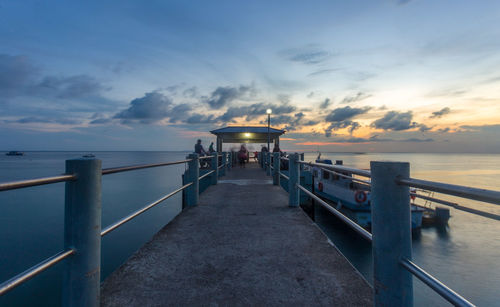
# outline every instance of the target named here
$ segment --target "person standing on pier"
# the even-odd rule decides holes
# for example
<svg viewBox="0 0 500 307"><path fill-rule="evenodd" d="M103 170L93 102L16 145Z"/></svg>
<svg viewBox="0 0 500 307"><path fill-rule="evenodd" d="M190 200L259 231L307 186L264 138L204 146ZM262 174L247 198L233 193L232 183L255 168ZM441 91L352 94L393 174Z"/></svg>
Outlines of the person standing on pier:
<svg viewBox="0 0 500 307"><path fill-rule="evenodd" d="M206 156L207 154L207 153L203 147L201 143L202 142L201 139L198 139L197 142L194 147L194 152L198 154L200 156L198 157ZM200 160L200 167L202 168L208 166L205 160Z"/></svg>
<svg viewBox="0 0 500 307"><path fill-rule="evenodd" d="M204 149L201 143L202 142L201 139L198 139L197 142L194 147L194 152L198 154L199 156L203 156L207 155L207 153Z"/></svg>
<svg viewBox="0 0 500 307"><path fill-rule="evenodd" d="M238 153L238 156L240 167L243 168L245 167L245 162L247 161L248 157L248 152L244 144L242 144Z"/></svg>

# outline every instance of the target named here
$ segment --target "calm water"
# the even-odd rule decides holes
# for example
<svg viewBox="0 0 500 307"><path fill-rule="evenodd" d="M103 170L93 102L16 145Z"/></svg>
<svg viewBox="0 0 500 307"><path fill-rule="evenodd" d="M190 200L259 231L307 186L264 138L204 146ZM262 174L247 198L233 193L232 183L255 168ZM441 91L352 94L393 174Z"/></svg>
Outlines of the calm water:
<svg viewBox="0 0 500 307"><path fill-rule="evenodd" d="M446 230L424 229L413 241L414 261L464 296L480 306L498 306L498 290L500 286L500 243L499 238L500 222L451 209L452 217ZM59 251L63 248L64 183L56 184L0 193L1 218L0 229L0 281L5 280ZM369 168L370 160L394 160L411 162L412 177L500 190L500 155L398 154L323 154L323 157L345 160L343 164L360 168ZM180 186L185 165L179 165L103 176L103 227ZM103 278L115 269L169 221L181 211L181 196L177 195L103 238L102 257L102 274ZM0 182L21 179L55 175L64 172L64 160L79 157L85 153L75 152L29 152L23 157L11 157L0 155ZM58 306L60 298L61 270L60 265L45 272L1 298L0 305L43 305ZM371 281L371 246L327 213L318 216L318 223L332 240L366 278ZM186 153L172 152L96 152L96 157L103 160L103 167L179 160L185 157ZM447 304L419 281L414 280L416 306L441 306ZM500 206L485 204L442 196L462 204L500 214ZM316 154L306 154L306 160L314 160Z"/></svg>
<svg viewBox="0 0 500 307"><path fill-rule="evenodd" d="M499 306L500 272L500 221L488 219L451 208L449 225L446 229L424 228L413 240L413 259L420 266L463 296L479 306ZM344 161L344 165L365 169L369 169L369 162L375 160L410 161L411 177L489 189L500 190L500 155L461 154L342 154L324 153L321 157ZM361 273L371 282L372 274L371 246L336 219L326 212L317 217L318 224ZM414 277L415 306L446 306L447 302ZM437 194L437 198L449 200L478 209L494 213L500 215L500 206L493 205ZM316 154L306 154L305 161L315 160Z"/></svg>

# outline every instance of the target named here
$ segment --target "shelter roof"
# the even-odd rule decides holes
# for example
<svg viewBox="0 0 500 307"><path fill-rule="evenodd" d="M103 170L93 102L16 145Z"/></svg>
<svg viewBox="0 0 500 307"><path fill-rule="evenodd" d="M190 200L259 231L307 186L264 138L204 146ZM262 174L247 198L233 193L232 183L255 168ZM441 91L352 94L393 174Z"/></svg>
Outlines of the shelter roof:
<svg viewBox="0 0 500 307"><path fill-rule="evenodd" d="M210 131L211 133L216 135L220 134L231 133L263 133L267 134L268 132L268 127L266 126L227 126L229 127L225 127L218 129L217 129ZM274 128L270 127L272 128L269 128L269 133L272 134L278 134L280 135L285 133L287 131L283 130Z"/></svg>

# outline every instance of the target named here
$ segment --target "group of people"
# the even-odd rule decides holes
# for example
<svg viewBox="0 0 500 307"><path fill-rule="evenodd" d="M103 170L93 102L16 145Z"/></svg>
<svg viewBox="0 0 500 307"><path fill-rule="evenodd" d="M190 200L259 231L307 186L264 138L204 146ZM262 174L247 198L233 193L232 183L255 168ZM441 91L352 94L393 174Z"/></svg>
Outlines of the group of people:
<svg viewBox="0 0 500 307"><path fill-rule="evenodd" d="M201 156L211 155L215 151L213 147L213 142L211 143L209 147L208 152L204 149L201 143L202 142L201 139L198 139L197 142L194 147L194 152Z"/></svg>
<svg viewBox="0 0 500 307"><path fill-rule="evenodd" d="M237 157L240 167L243 168L245 167L245 163L249 162L250 157L249 156L249 152L244 144L242 144L237 154ZM199 156L203 156L210 155L215 152L213 141L210 145L208 151L204 149L201 143L202 142L199 138L194 147L194 152L198 154ZM272 152L281 152L279 145L276 144ZM269 151L266 146L262 146L261 154L267 153ZM254 159L257 160L258 152L254 152Z"/></svg>

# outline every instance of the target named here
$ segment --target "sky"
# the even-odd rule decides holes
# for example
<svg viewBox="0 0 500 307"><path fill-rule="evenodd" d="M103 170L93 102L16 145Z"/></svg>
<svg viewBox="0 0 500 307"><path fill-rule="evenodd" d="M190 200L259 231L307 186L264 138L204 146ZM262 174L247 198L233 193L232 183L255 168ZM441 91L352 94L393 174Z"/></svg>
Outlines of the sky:
<svg viewBox="0 0 500 307"><path fill-rule="evenodd" d="M230 125L267 125L266 108L272 108L271 126L287 130L281 141L281 149L289 151L391 152L459 152L500 153L500 1L427 1L423 0L339 1L14 1L0 0L0 150L191 150L198 137L206 144L215 140L210 130Z"/></svg>

